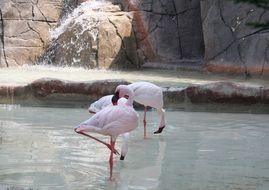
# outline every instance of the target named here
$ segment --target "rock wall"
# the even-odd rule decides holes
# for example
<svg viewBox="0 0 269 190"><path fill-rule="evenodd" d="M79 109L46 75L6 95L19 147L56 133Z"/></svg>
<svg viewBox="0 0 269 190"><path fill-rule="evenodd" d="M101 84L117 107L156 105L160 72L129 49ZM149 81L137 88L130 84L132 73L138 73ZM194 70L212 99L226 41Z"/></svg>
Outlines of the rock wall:
<svg viewBox="0 0 269 190"><path fill-rule="evenodd" d="M208 71L224 73L223 72L236 74L243 73L247 76L249 76L254 74L259 75L269 74L269 31L267 30L255 29L245 24L252 22L269 20L269 11L246 4L235 4L231 1L215 0L201 0L201 12L203 24L203 28L205 47L205 60Z"/></svg>
<svg viewBox="0 0 269 190"><path fill-rule="evenodd" d="M105 2L90 0L22 0L18 1L12 0L1 0L0 5L0 67L14 66L25 64L36 64L41 56L44 63L60 65L81 66L87 68L136 68L146 62L153 62L170 63L174 65L186 63L190 60L196 63L205 63L205 68L211 72L242 74L247 76L256 75L269 75L269 31L252 28L246 25L250 21L269 21L269 11L246 4L236 4L228 0L107 0L110 6L96 7L81 11L76 8L84 2ZM56 27L64 29L58 35L50 36L50 31ZM73 18L68 20L69 15L73 15ZM67 18L63 23L62 17ZM64 22L69 24L61 26ZM92 11L99 14L94 15Z"/></svg>
<svg viewBox="0 0 269 190"><path fill-rule="evenodd" d="M202 59L204 54L204 48L202 26L200 12L200 0L142 0L138 1L130 0L122 0L121 3L125 11L131 12L134 14L133 25L137 39L138 48L144 55L146 61L154 61L176 63L183 59Z"/></svg>
<svg viewBox="0 0 269 190"><path fill-rule="evenodd" d="M41 0L43 1L35 0L0 0L0 33L1 37L0 46L1 51L0 54L0 67L13 66L21 65L26 63L33 64L36 60L37 57L41 56L43 52L50 40L49 35L49 30L56 25L59 19L62 9L62 0Z"/></svg>

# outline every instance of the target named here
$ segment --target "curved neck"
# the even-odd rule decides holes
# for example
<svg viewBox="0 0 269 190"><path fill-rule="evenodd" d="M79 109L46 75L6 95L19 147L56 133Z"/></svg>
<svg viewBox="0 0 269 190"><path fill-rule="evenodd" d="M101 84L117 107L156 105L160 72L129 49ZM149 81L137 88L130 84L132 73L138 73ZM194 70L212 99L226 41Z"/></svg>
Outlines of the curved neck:
<svg viewBox="0 0 269 190"><path fill-rule="evenodd" d="M128 96L129 96L127 100L126 105L131 106L133 106L134 97L134 93L132 89L129 88L128 91Z"/></svg>

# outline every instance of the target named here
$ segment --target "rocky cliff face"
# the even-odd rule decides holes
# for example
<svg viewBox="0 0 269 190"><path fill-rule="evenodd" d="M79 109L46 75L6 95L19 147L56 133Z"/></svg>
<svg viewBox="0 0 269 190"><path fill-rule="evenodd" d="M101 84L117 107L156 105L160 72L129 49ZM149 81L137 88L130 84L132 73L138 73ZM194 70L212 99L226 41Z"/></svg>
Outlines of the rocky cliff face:
<svg viewBox="0 0 269 190"><path fill-rule="evenodd" d="M246 4L235 4L231 1L213 0L114 0L101 1L95 0L59 0L55 1L49 0L40 1L26 0L15 1L1 0L0 5L0 67L35 63L42 57L44 63L59 65L80 66L87 68L136 68L146 62L160 62L164 64L168 63L176 65L184 62L188 64L190 60L196 63L204 63L207 70L214 72L241 73L247 76L255 74L262 75L269 74L269 30L253 29L245 24L252 21L264 21L269 20L269 11ZM49 30L54 30L51 37ZM60 20L61 15L67 19ZM95 5L102 3L101 8Z"/></svg>
<svg viewBox="0 0 269 190"><path fill-rule="evenodd" d="M1 37L0 46L0 67L20 65L27 63L32 64L36 61L37 57L41 56L45 48L49 42L50 38L49 30L55 26L59 19L62 9L62 0L41 0L43 1L35 0L22 0L18 1L12 0L0 0L0 33Z"/></svg>
<svg viewBox="0 0 269 190"><path fill-rule="evenodd" d="M121 2L125 11L131 12L134 14L133 25L137 39L139 49L143 52L147 61L173 62L175 63L183 59L199 59L203 58L204 52L204 48L202 26L200 12L200 0L161 0L157 1L151 0L142 0L138 1L126 0L121 1Z"/></svg>
<svg viewBox="0 0 269 190"><path fill-rule="evenodd" d="M243 73L247 76L254 74L262 75L265 74L269 74L269 31L265 30L252 28L246 24L250 22L269 20L269 11L246 4L235 4L231 1L215 0L202 0L201 4L203 27L205 46L205 61L207 64L208 71L218 72L239 73Z"/></svg>

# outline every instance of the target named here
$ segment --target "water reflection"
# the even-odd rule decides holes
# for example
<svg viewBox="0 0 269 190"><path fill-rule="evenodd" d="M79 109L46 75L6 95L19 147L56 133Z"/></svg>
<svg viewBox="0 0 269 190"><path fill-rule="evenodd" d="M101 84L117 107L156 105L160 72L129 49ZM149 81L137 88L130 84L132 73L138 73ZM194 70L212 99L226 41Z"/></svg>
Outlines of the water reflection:
<svg viewBox="0 0 269 190"><path fill-rule="evenodd" d="M178 188L185 189L267 189L269 185L269 153L266 148L269 144L269 130L268 126L269 120L268 115L209 113L199 113L168 111L167 116L168 124L163 134L156 136L153 132L158 122L155 112L148 112L148 139L144 140L142 122L139 128L130 135L129 150L125 161L120 161L119 157L115 157L114 179L109 182L108 163L109 150L105 147L73 132L73 127L90 116L84 109L39 108L14 106L11 110L8 105L2 105L0 109L0 189L6 189L10 186L39 189L174 189ZM119 150L123 139L119 137L116 145ZM109 141L107 137L99 136L104 140Z"/></svg>

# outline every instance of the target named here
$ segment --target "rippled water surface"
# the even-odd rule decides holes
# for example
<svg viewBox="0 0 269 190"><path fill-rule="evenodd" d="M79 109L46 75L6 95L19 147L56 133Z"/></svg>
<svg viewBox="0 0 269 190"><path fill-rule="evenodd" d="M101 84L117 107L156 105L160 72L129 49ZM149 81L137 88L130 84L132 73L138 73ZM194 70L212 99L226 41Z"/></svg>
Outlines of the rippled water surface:
<svg viewBox="0 0 269 190"><path fill-rule="evenodd" d="M237 114L190 112L168 111L166 113L168 124L162 135L153 135L152 132L156 129L157 121L157 113L153 111L148 113L148 139L143 139L142 121L139 128L131 133L129 141L129 151L125 161L120 161L118 155L114 159L113 181L109 180L108 164L109 152L107 148L91 140L74 133L73 129L75 125L90 117L85 109L71 109L26 107L4 105L0 107L0 190L10 187L41 189L62 189L66 190L83 189L158 189L162 190L169 189L203 190L228 189L250 189L269 190L269 119L268 115ZM120 149L122 138L118 137L117 148ZM108 141L107 137L99 137ZM143 113L139 112L141 119Z"/></svg>

